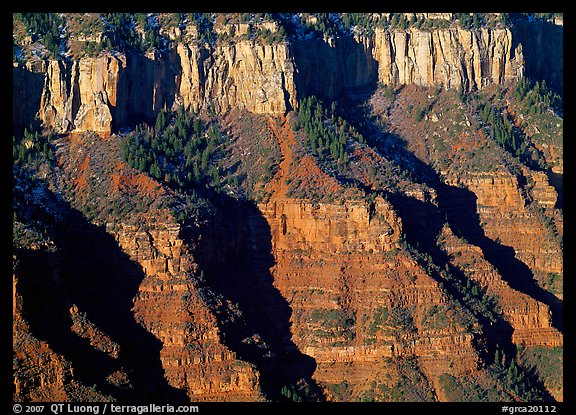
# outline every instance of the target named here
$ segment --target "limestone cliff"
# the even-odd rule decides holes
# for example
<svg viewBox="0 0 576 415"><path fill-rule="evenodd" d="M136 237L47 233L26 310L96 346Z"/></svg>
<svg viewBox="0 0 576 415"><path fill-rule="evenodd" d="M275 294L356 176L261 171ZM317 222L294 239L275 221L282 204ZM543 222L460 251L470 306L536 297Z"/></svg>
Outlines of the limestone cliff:
<svg viewBox="0 0 576 415"><path fill-rule="evenodd" d="M87 58L67 64L60 61L47 61L45 69L46 81L43 89L39 112L39 116L46 126L51 126L60 131L82 131L91 130L99 132L110 132L112 128L112 110L116 106L118 81L122 64L118 58L110 56L101 56L97 58Z"/></svg>
<svg viewBox="0 0 576 415"><path fill-rule="evenodd" d="M213 48L192 44L179 44L176 48L181 67L177 95L186 108L195 111L212 107L218 113L224 113L235 107L245 108L252 113L281 114L296 106L296 92L293 78L295 70L293 61L287 44L259 45L245 40L234 44L217 46Z"/></svg>
<svg viewBox="0 0 576 415"><path fill-rule="evenodd" d="M297 106L298 97L313 94L333 99L345 90L373 85L379 82L387 85L403 84L434 85L471 90L481 88L491 83L500 84L523 77L523 59L520 45L513 51L512 33L507 29L488 29L468 30L453 27L444 29L426 31L413 28L405 30L377 29L372 36L363 35L298 40L293 43L281 42L261 44L252 40L240 40L229 43L222 42L210 45L192 41L178 41L169 51L142 53L109 53L67 61L42 60L14 68L15 108L19 106L15 123L27 124L36 113L43 123L60 131L88 131L107 132L145 120L152 121L160 109L182 104L186 109L214 111L224 113L235 107L242 107L254 113L282 114ZM44 79L41 93L37 91L42 81L21 83L27 72Z"/></svg>
<svg viewBox="0 0 576 415"><path fill-rule="evenodd" d="M158 54L141 55L135 54L106 54L94 58L86 57L67 63L60 61L39 61L35 66L26 68L16 67L14 85L17 95L24 99L30 99L40 84L27 81L32 75L45 78L40 100L36 111L34 102L24 105L20 102L13 102L19 113L15 120L23 124L33 118L35 111L44 124L62 132L71 131L80 132L89 130L99 132L110 132L115 128L140 120L152 121L161 108L172 108L175 103L194 111L214 109L221 114L235 107L243 107L252 112L277 114L284 113L296 105L296 93L293 79L294 67L286 44L255 45L245 41L230 45L224 45L213 48L179 43L175 50L166 55Z"/></svg>
<svg viewBox="0 0 576 415"><path fill-rule="evenodd" d="M386 85L403 84L415 84L423 86L443 86L449 88L461 88L466 91L482 88L491 83L502 84L508 81L516 80L523 76L523 61L521 45L512 51L512 33L507 29L493 29L465 30L458 27L429 31L424 31L415 29L401 30L390 30L376 29L375 35L373 55L378 64L378 81Z"/></svg>

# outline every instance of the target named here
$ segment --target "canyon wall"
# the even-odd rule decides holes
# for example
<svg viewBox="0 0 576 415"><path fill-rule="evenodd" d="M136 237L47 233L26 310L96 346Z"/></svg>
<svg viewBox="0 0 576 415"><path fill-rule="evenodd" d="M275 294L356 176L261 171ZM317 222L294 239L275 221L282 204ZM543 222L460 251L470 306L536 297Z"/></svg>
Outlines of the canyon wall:
<svg viewBox="0 0 576 415"><path fill-rule="evenodd" d="M457 178L447 179L447 183L454 185L464 185L473 192L477 199L477 210L486 235L499 243L513 248L514 255L535 272L563 274L563 264L559 239L554 234L551 225L547 225L544 214L538 215L536 209L529 209L526 197L547 208L552 208L556 205L557 194L554 188L549 185L545 173L526 170L523 176L516 176L509 174L490 174L486 173L472 174ZM529 195L523 195L519 180L525 178L533 183Z"/></svg>
<svg viewBox="0 0 576 415"><path fill-rule="evenodd" d="M108 132L146 120L151 122L159 110L181 104L187 109L197 111L201 109L223 113L234 107L242 107L254 113L282 114L295 107L299 97L313 94L332 99L346 90L374 85L378 82L388 85L403 84L433 85L470 90L481 88L491 83L500 84L523 77L523 59L520 44L513 50L512 33L507 29L488 29L468 30L453 28L427 31L410 28L406 30L376 30L373 36L301 39L290 43L261 44L247 40L213 45L181 42L167 52L152 52L145 54L107 54L70 61L37 61L15 66L13 72L15 120L16 125L27 125L36 114L43 123L60 131L87 131ZM36 82L27 82L29 77L34 77Z"/></svg>
<svg viewBox="0 0 576 415"><path fill-rule="evenodd" d="M482 28L478 30L467 30L456 27L431 31L424 31L415 29L401 30L390 30L376 29L375 35L373 55L378 64L378 81L386 85L405 84L415 84L423 86L439 85L449 88L460 88L464 91L479 89L491 83L501 84L521 78L523 74L523 59L521 46L512 51L512 33L507 29L494 29Z"/></svg>
<svg viewBox="0 0 576 415"><path fill-rule="evenodd" d="M313 378L322 385L330 399L341 399L345 396L337 392L343 378L347 380L350 396L358 397L370 392L371 384L383 382L383 388L393 388L401 377L398 371L408 356L417 356L417 366L436 389L439 376L443 373L461 376L475 370L479 363L479 356L474 346L474 336L448 307L448 300L436 281L400 248L401 220L386 199L378 198L372 207L366 203L324 204L315 205L301 199L279 198L259 207L270 227L275 264L273 270L274 284L288 301L292 309L291 322L292 340L306 354L315 359L317 366ZM436 311L443 314L441 323L434 316Z"/></svg>
<svg viewBox="0 0 576 415"><path fill-rule="evenodd" d="M59 213L66 218L58 233L58 251L42 256L38 254L20 259L21 264L14 277L15 352L19 360L15 379L17 399L76 400L83 393L95 400L130 398L146 391L150 399L190 401L263 401L258 370L225 345L215 308L225 308L226 304L204 284L190 246L181 238L182 229L169 210L150 203L142 206L140 196L151 202L167 198L170 194L154 180L132 169L119 158L119 140L96 138L85 135L72 135L59 139L57 156L60 169L59 192L65 192L80 206L108 196L107 205L117 195L127 207L139 205L141 210L122 217L108 217L98 226L89 223L73 209L61 204ZM76 380L74 374L96 390L103 391L105 396L87 395ZM45 342L30 340L29 330ZM31 330L23 319L22 314L28 315ZM29 305L22 313L22 303ZM57 354L49 348L57 347Z"/></svg>
<svg viewBox="0 0 576 415"><path fill-rule="evenodd" d="M134 260L141 264L146 275L139 287L138 293L134 300L134 318L163 343L160 358L168 383L175 388L186 391L191 401L258 401L264 399L259 390L259 374L252 365L238 359L235 353L222 344L215 315L208 308L201 289L191 276L196 266L186 246L179 235L181 229L177 223L162 225L158 224L147 230L129 224L118 227L112 232L121 247Z"/></svg>

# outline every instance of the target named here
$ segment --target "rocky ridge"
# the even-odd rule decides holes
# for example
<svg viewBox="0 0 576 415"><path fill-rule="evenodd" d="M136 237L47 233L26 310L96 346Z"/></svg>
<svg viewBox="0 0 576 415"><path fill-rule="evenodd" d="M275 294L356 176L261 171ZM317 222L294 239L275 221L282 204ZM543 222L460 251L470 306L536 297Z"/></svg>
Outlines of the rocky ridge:
<svg viewBox="0 0 576 415"><path fill-rule="evenodd" d="M97 57L84 57L69 62L42 60L14 66L15 83L29 72L44 80L41 91L33 84L19 90L14 98L14 108L26 101L35 107L18 110L21 124L30 123L30 114L37 114L43 123L60 131L88 131L108 132L126 125L131 118L153 119L159 110L181 104L194 111L211 109L221 114L239 106L256 113L283 114L297 106L298 97L314 94L332 99L347 89L373 85L380 82L386 85L400 83L461 88L466 91L483 87L491 83L500 84L522 78L522 61L521 46L512 51L512 35L509 29L483 29L475 31L458 28L449 28L430 31L413 29L401 30L376 30L372 37L361 36L332 39L301 40L293 44L283 42L264 45L244 40L210 46L194 43L179 42L168 52L152 52L142 55L131 53L101 55Z"/></svg>
<svg viewBox="0 0 576 415"><path fill-rule="evenodd" d="M71 61L33 61L14 67L15 125L38 113L45 126L72 133L54 141L59 174L46 173L56 194L67 194L73 224L61 230L62 258L47 264L48 279L30 261L14 274L15 400L78 399L83 392L96 400L129 397L149 386L154 397L196 401L287 399L286 386L302 391L316 384L320 391L306 396L313 400L450 400L445 378L478 384L499 400L519 400L517 393L499 384L490 369L495 344L506 346L506 352L562 349L562 213L556 208L559 195L544 172L504 165L459 175L455 164L432 178L417 174L437 161L431 149L437 142L417 130L446 116L435 108L416 123L401 101L377 114L391 127L383 147L347 142L352 161L340 177L309 153L295 160L292 151L301 144L291 125L298 97L313 94L333 99L360 86L417 84L392 91L396 98L427 87L472 90L495 84L504 84L524 76L521 44L513 52L509 29L448 29L430 30L376 30L373 37L299 39L297 45L280 42L265 44L244 40L215 44L180 40L168 53L111 54ZM152 121L159 110L180 105L191 111L227 115L232 136L252 133L237 128L231 109L245 109L269 128L258 139L274 139L282 157L274 176L265 186L270 197L256 204L205 191L219 203L203 225L190 226L191 216L184 221L165 204L179 204L174 190L120 160L118 129L136 121ZM459 123L467 127L447 153L456 159L470 149L483 156L488 140L472 116ZM315 200L289 195L296 178L302 187L322 184L321 192L341 195L341 200ZM29 293L38 281L58 294L45 304ZM416 174L408 177L384 169L392 158ZM116 293L99 308L93 300L111 290ZM353 181L365 190L348 193L344 181ZM92 366L83 366L81 352L97 357ZM562 388L552 381L553 395L562 399ZM237 140L237 154L246 154L245 141ZM52 327L65 338L46 337ZM406 241L421 238L422 246L415 248ZM16 105L24 97L34 108ZM380 167L394 178L378 177ZM94 379L90 393L82 384Z"/></svg>

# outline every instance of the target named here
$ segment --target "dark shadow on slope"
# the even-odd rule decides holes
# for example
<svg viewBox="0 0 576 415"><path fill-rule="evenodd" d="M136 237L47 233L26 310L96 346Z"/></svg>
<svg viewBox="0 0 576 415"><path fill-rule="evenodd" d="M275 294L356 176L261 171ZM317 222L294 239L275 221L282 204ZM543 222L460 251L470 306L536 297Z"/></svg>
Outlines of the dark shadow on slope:
<svg viewBox="0 0 576 415"><path fill-rule="evenodd" d="M272 253L271 232L268 222L253 202L240 201L221 195L212 195L211 200L216 201L218 206L205 229L201 230L202 237L198 245L198 254L195 258L204 272L209 289L239 308L242 314L241 321L227 321L226 316L227 311L223 311L218 321L223 335L223 342L243 360L254 364L259 371L261 388L267 398L274 401L286 400L281 393L282 386L296 386L300 379L304 379L310 390L303 399L323 400L323 393L311 377L317 367L314 359L300 352L291 339L290 318L292 310L287 301L274 285L271 270L275 263Z"/></svg>
<svg viewBox="0 0 576 415"><path fill-rule="evenodd" d="M530 268L515 256L515 250L511 247L499 243L487 237L480 224L480 220L477 210L476 196L471 191L458 187L443 185L438 188L438 202L440 207L445 214L451 227L457 235L465 239L470 243L481 248L485 257L498 271L511 287L526 294L550 307L553 325L559 330L563 331L562 302L551 293L545 290L537 284Z"/></svg>
<svg viewBox="0 0 576 415"><path fill-rule="evenodd" d="M88 386L96 386L97 390L114 397L121 402L187 402L186 392L168 386L160 358L161 342L135 321L132 311L133 300L144 277L142 269L123 252L113 237L100 228L88 222L81 213L71 208L61 200L59 206L63 220L57 224L53 237L59 250L53 253L25 251L17 253L21 257L19 281L24 305L23 313L30 326L31 333L39 339L47 342L53 350L72 363L75 377ZM69 310L74 304L87 315L87 319L121 347L118 360L100 351L71 331L72 321ZM132 387L115 387L104 378L122 367L127 371Z"/></svg>
<svg viewBox="0 0 576 415"><path fill-rule="evenodd" d="M403 230L407 242L421 252L431 255L435 264L442 269L449 270L450 275L454 276L460 286L465 286L468 278L462 270L452 265L448 254L437 245L436 240L446 222L445 213L433 205L399 193L389 195L389 199L397 210L399 215L403 220ZM495 321L491 321L490 317L477 309L473 304L467 304L467 307L483 326L483 334L482 339L475 339L478 351L485 361L491 362L498 344L509 356L515 354L515 348L512 342L513 329L509 323L500 317ZM456 283L441 277L433 272L430 276L441 282L452 298L463 301L463 294L456 285Z"/></svg>
<svg viewBox="0 0 576 415"><path fill-rule="evenodd" d="M550 307L554 327L562 332L563 326L562 302L551 293L541 288L534 279L534 275L527 265L515 257L515 252L513 248L499 243L486 236L478 214L475 194L466 189L444 184L436 172L407 149L406 140L393 133L385 132L367 117L363 117L363 122L359 124L359 115L352 113L352 120L356 128L367 137L369 144L387 159L392 160L402 168L410 172L414 180L435 189L438 197L438 212L431 216L430 208L419 214L411 208L403 208L402 200L394 206L399 210L407 234L413 229L415 240L425 245L428 250L434 249L436 236L441 228L441 223L447 222L457 236L465 238L468 242L481 248L485 257L498 271L506 282L513 288L528 295ZM370 96L371 90L359 92L357 98L360 102ZM421 217L415 222L414 217ZM436 220L431 219L435 214Z"/></svg>
<svg viewBox="0 0 576 415"><path fill-rule="evenodd" d="M446 221L457 236L466 237L461 234L464 228L463 233L474 240L468 243L486 245L479 238L490 239L484 236L472 236L471 232L475 232L474 225L470 228L460 220L465 220L467 214L460 211L463 205L455 199L451 199L455 206L449 214L445 209L439 209L431 204L400 194L396 194L389 196L391 201L403 219L403 227L407 242L416 247L420 251L431 255L435 264L449 272L458 281L448 280L437 275L435 271L430 272L430 276L443 283L444 289L449 293L451 297L465 304L467 309L477 318L482 327L482 336L473 338L476 349L487 364L492 364L497 347L508 356L515 356L518 350L512 340L514 330L510 323L500 316L496 310L488 308L488 311L494 313L495 321L484 311L480 301L467 299L463 296L462 289L456 286L464 287L468 279L465 273L459 268L452 265L448 254L436 244L436 238ZM553 398L534 373L526 373L533 385L537 385L544 401L553 402ZM502 251L509 248L501 245L495 255L502 255ZM490 258L484 253L487 260L493 264L494 258ZM453 219L458 215L462 215L463 219ZM508 281L510 286L514 288L513 284ZM485 248L481 248L485 253Z"/></svg>
<svg viewBox="0 0 576 415"><path fill-rule="evenodd" d="M377 62L366 50L363 44L359 43L351 36L342 36L332 39L335 45L331 45L319 35L289 44L298 70L295 74L294 80L300 97L314 95L329 102L343 93L360 87L375 86L377 82L378 68Z"/></svg>
<svg viewBox="0 0 576 415"><path fill-rule="evenodd" d="M553 186L557 193L557 201L554 207L558 209L563 209L563 174L555 173L550 170L546 172L550 185Z"/></svg>
<svg viewBox="0 0 576 415"><path fill-rule="evenodd" d="M522 14L512 14L513 23L510 28L512 33L512 51L515 51L518 44L522 44L522 51L524 58L524 75L534 81L540 81L545 80L548 86L561 96L563 96L563 54L564 50L563 37L563 27L549 22L537 20L529 21L528 17Z"/></svg>
<svg viewBox="0 0 576 415"><path fill-rule="evenodd" d="M487 261L495 267L505 281L513 288L528 295L550 307L553 326L562 332L563 328L563 320L562 301L555 296L538 285L530 268L515 256L515 252L513 248L497 242L486 236L478 214L476 196L472 191L462 188L444 184L433 169L411 154L405 146L405 141L393 134L384 134L377 147L385 156L393 152L400 153L393 156L395 161L401 166L411 172L415 180L435 189L437 193L438 211L433 215L429 211L419 213L415 210L404 209L406 216L402 216L404 225L408 232L411 227L416 234L415 241L427 245L427 249L433 249L435 244L434 240L441 228L442 223L447 222L456 235L463 238L471 244L480 247ZM431 226L433 216L436 216L435 226ZM430 236L423 235L431 232ZM401 210L402 206L396 206Z"/></svg>
<svg viewBox="0 0 576 415"><path fill-rule="evenodd" d="M109 102L113 121L113 130L117 131L123 127L133 128L137 125L144 122L153 125L158 112L164 108L172 108L177 94L176 80L181 76L182 71L180 57L176 54L172 55L165 52L157 52L157 57L153 60L139 53L129 52L126 56L126 66L120 70L117 87L117 99L115 105Z"/></svg>
<svg viewBox="0 0 576 415"><path fill-rule="evenodd" d="M45 75L43 73L33 72L22 66L13 67L12 74L13 90L12 98L13 104L12 108L13 120L13 126L14 132L19 134L18 130L22 129L36 122L36 116L40 108L41 97L43 91Z"/></svg>

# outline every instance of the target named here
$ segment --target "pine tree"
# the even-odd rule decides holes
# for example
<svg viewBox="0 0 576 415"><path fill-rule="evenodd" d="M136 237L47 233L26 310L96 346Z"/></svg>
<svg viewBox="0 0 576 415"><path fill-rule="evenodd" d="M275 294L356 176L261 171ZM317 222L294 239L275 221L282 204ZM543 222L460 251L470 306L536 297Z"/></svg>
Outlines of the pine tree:
<svg viewBox="0 0 576 415"><path fill-rule="evenodd" d="M494 362L497 366L501 367L502 363L502 353L498 345L497 344L494 358Z"/></svg>
<svg viewBox="0 0 576 415"><path fill-rule="evenodd" d="M518 373L518 369L516 366L514 359L511 359L509 367L508 366L507 377L508 383L511 384L517 379Z"/></svg>

